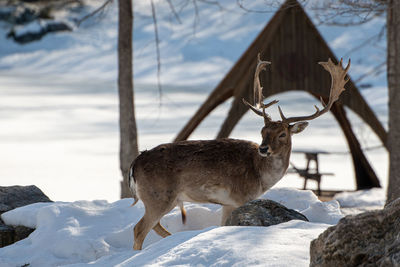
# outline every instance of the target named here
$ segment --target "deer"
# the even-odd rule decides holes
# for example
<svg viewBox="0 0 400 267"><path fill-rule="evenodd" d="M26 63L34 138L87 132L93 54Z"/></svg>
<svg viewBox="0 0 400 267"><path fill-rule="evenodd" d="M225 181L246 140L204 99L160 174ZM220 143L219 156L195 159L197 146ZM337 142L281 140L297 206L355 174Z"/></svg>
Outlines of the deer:
<svg viewBox="0 0 400 267"><path fill-rule="evenodd" d="M291 135L302 132L308 125L308 121L315 119L329 111L333 104L344 90L345 83L349 80L346 76L350 66L350 59L345 69L342 58L338 64L334 64L329 58L327 62L318 62L325 70L329 72L331 77L331 85L328 103L320 99L323 106L322 111L315 105L316 111L311 115L286 118L278 105L281 120L273 121L265 110L279 101L274 100L267 104L263 103L264 99L258 74L271 62L261 60L258 54L253 86L255 106L243 99L243 103L249 107L253 112L264 118L264 125L261 130L262 141L260 145L250 141L226 138L213 140L193 140L162 144L150 150L142 152L132 163L129 173L129 184L134 200L133 206L137 203L139 199L143 202L145 209L144 215L134 227L134 250L141 250L145 238L151 229L163 238L172 235L159 223L162 217L178 205L181 209L183 222L185 218L184 202L211 203L222 205L222 212L221 225L225 223L233 210L252 200L256 199L277 183L285 174L288 168L292 146Z"/></svg>

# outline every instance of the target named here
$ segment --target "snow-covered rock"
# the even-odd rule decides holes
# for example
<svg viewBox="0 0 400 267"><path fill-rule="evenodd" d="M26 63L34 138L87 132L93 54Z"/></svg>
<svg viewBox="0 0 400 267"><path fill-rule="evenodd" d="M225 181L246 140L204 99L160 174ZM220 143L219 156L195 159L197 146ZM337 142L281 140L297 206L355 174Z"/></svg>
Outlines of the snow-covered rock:
<svg viewBox="0 0 400 267"><path fill-rule="evenodd" d="M7 187L0 186L0 214L6 211L11 210L15 208L39 202L52 202L37 186L32 185L30 186L5 186Z"/></svg>
<svg viewBox="0 0 400 267"><path fill-rule="evenodd" d="M268 226L275 225L293 220L299 220L308 221L306 217L302 214L292 209L289 209L282 205L274 201L265 199L258 199L251 201L240 207L234 210L231 215L227 219L225 226Z"/></svg>
<svg viewBox="0 0 400 267"><path fill-rule="evenodd" d="M311 259L310 266L400 266L400 198L387 205L384 210L371 211L356 215L348 216L340 220L338 224L329 228L318 237L318 239L312 241L310 251Z"/></svg>
<svg viewBox="0 0 400 267"><path fill-rule="evenodd" d="M16 186L0 187L0 215L4 212L11 210L15 208L38 202L52 202L37 186L32 185L30 186ZM15 227L8 225L4 225L2 220L0 218L0 248L11 244L19 240L26 238L33 231L32 227L21 226L21 225L17 223L13 224Z"/></svg>
<svg viewBox="0 0 400 267"><path fill-rule="evenodd" d="M73 27L71 24L65 21L39 19L31 22L25 25L20 25L15 27L9 32L7 36L14 39L17 42L21 44L29 43L30 42L41 39L42 37L51 32L66 31L72 31Z"/></svg>

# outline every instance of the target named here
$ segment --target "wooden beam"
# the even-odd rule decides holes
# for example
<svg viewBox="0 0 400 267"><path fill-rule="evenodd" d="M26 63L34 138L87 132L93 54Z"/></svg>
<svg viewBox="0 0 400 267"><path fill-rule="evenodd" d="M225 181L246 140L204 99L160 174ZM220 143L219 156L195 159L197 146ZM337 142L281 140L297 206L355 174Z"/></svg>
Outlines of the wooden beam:
<svg viewBox="0 0 400 267"><path fill-rule="evenodd" d="M379 180L375 173L364 154L358 141L357 138L352 130L351 125L346 115L346 113L342 105L336 102L332 107L331 111L339 123L345 135L352 157L354 167L356 183L357 190L367 189L375 187L381 187Z"/></svg>

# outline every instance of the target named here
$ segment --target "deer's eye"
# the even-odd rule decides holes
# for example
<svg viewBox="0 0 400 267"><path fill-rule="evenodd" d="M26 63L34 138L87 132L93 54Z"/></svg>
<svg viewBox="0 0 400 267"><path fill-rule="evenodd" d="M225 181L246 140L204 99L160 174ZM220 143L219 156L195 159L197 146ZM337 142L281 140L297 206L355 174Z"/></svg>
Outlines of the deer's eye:
<svg viewBox="0 0 400 267"><path fill-rule="evenodd" d="M282 133L279 137L279 138L283 138L286 137L286 133Z"/></svg>

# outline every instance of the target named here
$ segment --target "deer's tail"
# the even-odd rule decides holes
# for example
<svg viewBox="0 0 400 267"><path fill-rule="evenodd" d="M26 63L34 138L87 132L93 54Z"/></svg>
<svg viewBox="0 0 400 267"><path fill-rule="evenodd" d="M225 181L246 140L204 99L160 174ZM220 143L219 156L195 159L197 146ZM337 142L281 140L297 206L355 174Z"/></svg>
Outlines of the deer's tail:
<svg viewBox="0 0 400 267"><path fill-rule="evenodd" d="M181 202L180 204L179 202L180 211L181 209L182 223L185 224L186 222L186 211L184 207L183 202Z"/></svg>
<svg viewBox="0 0 400 267"><path fill-rule="evenodd" d="M129 172L129 187L131 191L134 202L131 206L133 206L137 203L139 199L136 193L136 182L134 176L134 162L136 161L133 161L130 167Z"/></svg>

